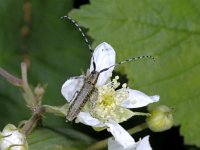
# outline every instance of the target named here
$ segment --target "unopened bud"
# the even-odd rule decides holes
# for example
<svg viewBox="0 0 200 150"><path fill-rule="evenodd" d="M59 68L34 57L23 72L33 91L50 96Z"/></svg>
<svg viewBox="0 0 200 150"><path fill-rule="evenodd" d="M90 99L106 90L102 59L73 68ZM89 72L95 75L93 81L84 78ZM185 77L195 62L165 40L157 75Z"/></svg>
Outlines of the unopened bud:
<svg viewBox="0 0 200 150"><path fill-rule="evenodd" d="M16 150L28 150L28 146L25 135L22 134L14 125L10 124L9 124L2 130L4 131L0 132L0 149L3 150L7 150L11 149Z"/></svg>
<svg viewBox="0 0 200 150"><path fill-rule="evenodd" d="M169 108L169 107L162 105L163 106L159 106L151 111L150 112L151 115L148 118L147 116L146 122L149 128L150 129L155 132L160 132L170 129L173 125L173 120L172 109Z"/></svg>
<svg viewBox="0 0 200 150"><path fill-rule="evenodd" d="M39 84L38 84L36 88L34 89L34 93L38 96L42 96L43 95L45 91L44 87Z"/></svg>

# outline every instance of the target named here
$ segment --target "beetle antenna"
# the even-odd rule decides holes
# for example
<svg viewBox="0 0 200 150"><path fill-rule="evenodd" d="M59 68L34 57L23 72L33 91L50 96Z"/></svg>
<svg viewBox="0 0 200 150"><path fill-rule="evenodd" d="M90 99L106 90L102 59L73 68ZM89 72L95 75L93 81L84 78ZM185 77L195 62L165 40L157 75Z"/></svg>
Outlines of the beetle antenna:
<svg viewBox="0 0 200 150"><path fill-rule="evenodd" d="M100 73L104 72L113 67L116 66L123 64L127 62L134 61L136 61L140 59L149 58L153 59L154 62L155 60L156 59L152 56L147 55L145 56L140 56L132 58L129 58L123 61L122 61L110 66L110 67L103 69L98 73Z"/></svg>
<svg viewBox="0 0 200 150"><path fill-rule="evenodd" d="M68 20L74 24L78 29L85 41L88 46L89 49L92 55L93 51L93 50L90 43L89 42L89 41L86 36L82 29L75 20L68 16L64 16L62 17L60 18L62 19L64 19Z"/></svg>

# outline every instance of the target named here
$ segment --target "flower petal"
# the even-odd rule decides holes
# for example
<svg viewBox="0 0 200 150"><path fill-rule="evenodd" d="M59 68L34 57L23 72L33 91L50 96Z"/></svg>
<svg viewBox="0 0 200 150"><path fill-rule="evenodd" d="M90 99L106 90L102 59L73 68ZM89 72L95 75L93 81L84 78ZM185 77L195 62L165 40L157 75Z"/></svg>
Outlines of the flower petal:
<svg viewBox="0 0 200 150"><path fill-rule="evenodd" d="M126 130L122 128L119 124L113 121L111 122L105 123L109 128L107 130L112 133L112 134L117 142L121 145L122 145L124 149L127 149L132 147L136 144L134 140Z"/></svg>
<svg viewBox="0 0 200 150"><path fill-rule="evenodd" d="M120 143L115 140L114 140L111 138L108 139L108 150L152 150L152 149L149 142L149 136L147 136L145 137L137 142L138 143L132 146L133 147L125 148L121 145L120 144Z"/></svg>
<svg viewBox="0 0 200 150"><path fill-rule="evenodd" d="M25 135L21 133L19 129L17 129L14 125L10 124L7 124L5 128L4 128L2 132L2 136L5 136L2 138L1 136L0 143L1 141L0 145L0 149L3 150L13 149L18 150L27 150L28 148L28 143L27 143ZM17 146L14 146L15 145Z"/></svg>
<svg viewBox="0 0 200 150"><path fill-rule="evenodd" d="M94 51L93 56L91 59L90 71L91 73L94 69L93 62L94 60L96 67L96 71L98 71L98 72L115 64L115 55L116 55L114 50L110 45L105 42L102 43L96 47ZM111 68L106 71L100 74L96 85L102 85L106 83L106 82L110 77L114 68L114 67Z"/></svg>
<svg viewBox="0 0 200 150"><path fill-rule="evenodd" d="M137 142L138 146L137 144L136 150L152 150L152 149L149 142L149 136L145 136L143 139Z"/></svg>
<svg viewBox="0 0 200 150"><path fill-rule="evenodd" d="M63 85L61 89L61 92L62 94L69 103L73 98L74 95L78 90L79 92L84 83L84 77L82 76L78 76L80 77L71 78L66 81Z"/></svg>
<svg viewBox="0 0 200 150"><path fill-rule="evenodd" d="M159 101L159 97L158 95L150 96L147 95L142 92L136 90L128 89L127 89L129 93L129 95L128 99L122 102L121 105L122 106L128 108L136 108L145 106L151 103ZM123 90L125 89L120 89Z"/></svg>
<svg viewBox="0 0 200 150"><path fill-rule="evenodd" d="M106 125L102 123L97 119L92 117L89 112L80 112L77 117L76 122L80 122L86 125L92 126L95 127L103 127Z"/></svg>
<svg viewBox="0 0 200 150"><path fill-rule="evenodd" d="M108 141L108 150L134 150L132 147L124 149L125 148L116 141L111 138L109 138Z"/></svg>

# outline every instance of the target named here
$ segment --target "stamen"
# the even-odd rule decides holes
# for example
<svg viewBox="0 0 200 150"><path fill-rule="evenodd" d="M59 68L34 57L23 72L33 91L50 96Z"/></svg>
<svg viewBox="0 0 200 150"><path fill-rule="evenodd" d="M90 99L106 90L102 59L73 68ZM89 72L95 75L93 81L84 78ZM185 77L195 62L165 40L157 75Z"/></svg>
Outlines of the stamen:
<svg viewBox="0 0 200 150"><path fill-rule="evenodd" d="M122 88L127 88L127 84L125 82L122 86Z"/></svg>
<svg viewBox="0 0 200 150"><path fill-rule="evenodd" d="M123 116L125 107L123 109L120 105L120 103L128 98L128 92L124 90L116 91L114 90L121 84L117 81L119 78L119 76L117 76L111 81L112 82L105 85L98 87L98 97L97 99L92 106L93 106L91 110L91 115L96 118L97 118L103 122L105 122L111 119L117 121L115 122L119 122L123 119L124 121L124 116ZM126 84L124 84L124 89L126 86Z"/></svg>
<svg viewBox="0 0 200 150"><path fill-rule="evenodd" d="M115 76L115 79L118 80L119 78L119 76Z"/></svg>

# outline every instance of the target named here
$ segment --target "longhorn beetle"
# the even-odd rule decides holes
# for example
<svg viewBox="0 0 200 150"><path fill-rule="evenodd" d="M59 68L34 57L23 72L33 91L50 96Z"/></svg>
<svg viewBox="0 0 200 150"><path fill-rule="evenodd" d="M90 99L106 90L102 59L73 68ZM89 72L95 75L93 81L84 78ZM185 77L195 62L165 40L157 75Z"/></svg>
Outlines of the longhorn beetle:
<svg viewBox="0 0 200 150"><path fill-rule="evenodd" d="M88 71L86 76L82 76L76 77L74 78L83 78L83 83L81 84L81 88L75 92L74 93L73 97L70 101L69 107L66 118L69 121L71 121L75 119L85 105L88 100L90 100L90 99L92 95L96 95L95 97L96 99L98 95L97 91L98 92L95 86L99 77L100 74L107 71L108 70L113 67L127 62L134 61L140 59L146 58L150 58L154 60L154 57L152 56L142 56L131 58L125 60L112 65L99 71L96 70L96 64L94 60L93 54L93 50L86 36L79 25L70 17L68 16L63 16L62 19L66 19L72 22L78 29L79 30L88 46L89 50L91 51L93 62L93 69L89 74ZM63 92L62 90L62 93L64 96Z"/></svg>

